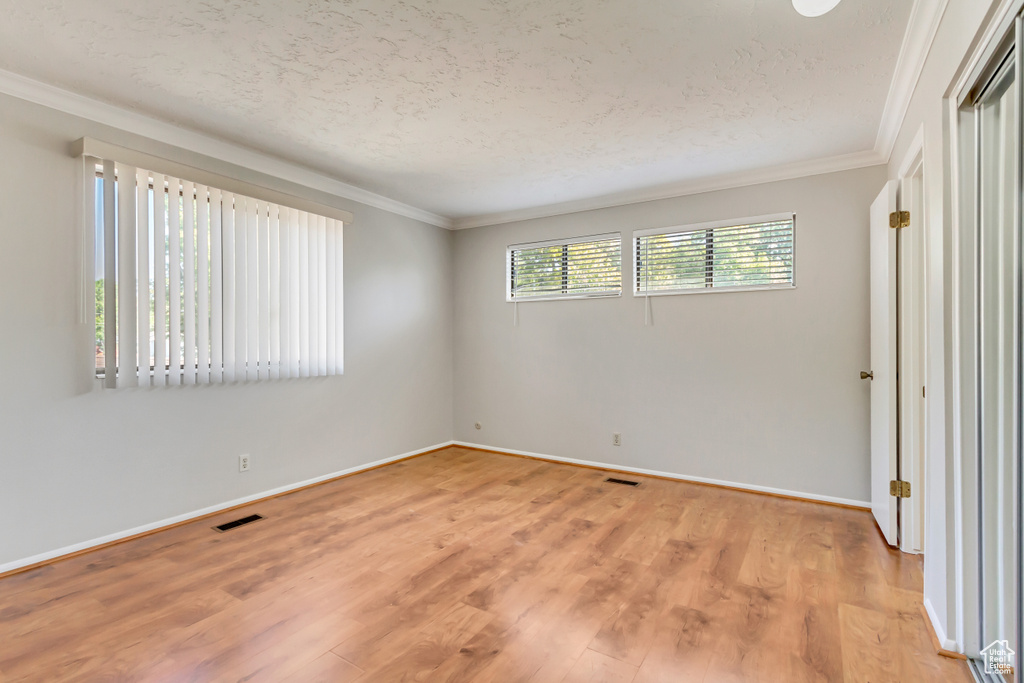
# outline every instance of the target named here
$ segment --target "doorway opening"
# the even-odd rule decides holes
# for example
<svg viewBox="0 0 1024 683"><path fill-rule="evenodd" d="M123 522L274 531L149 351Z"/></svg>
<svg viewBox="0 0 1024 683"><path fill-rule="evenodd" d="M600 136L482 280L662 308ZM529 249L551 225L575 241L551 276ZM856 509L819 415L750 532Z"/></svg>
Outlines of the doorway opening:
<svg viewBox="0 0 1024 683"><path fill-rule="evenodd" d="M927 368L926 327L926 294L923 135L919 135L912 154L902 170L900 179L889 181L871 206L870 236L871 256L871 371L862 373L861 377L871 380L871 491L872 512L888 545L910 553L923 553L925 505L924 467L926 442L925 377Z"/></svg>

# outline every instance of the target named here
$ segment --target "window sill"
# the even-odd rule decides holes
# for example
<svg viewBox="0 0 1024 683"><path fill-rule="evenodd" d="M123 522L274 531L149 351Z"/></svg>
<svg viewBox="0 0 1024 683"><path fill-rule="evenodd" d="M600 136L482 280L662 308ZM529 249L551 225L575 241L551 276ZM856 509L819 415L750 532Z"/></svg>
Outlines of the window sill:
<svg viewBox="0 0 1024 683"><path fill-rule="evenodd" d="M599 293L575 295L558 295L518 298L506 297L506 303L521 303L541 301L576 300L610 298L622 297L622 292L608 292L604 293Z"/></svg>
<svg viewBox="0 0 1024 683"><path fill-rule="evenodd" d="M720 287L702 288L684 289L650 292L651 293L633 291L634 298L643 298L665 296L701 294L717 294L739 292L768 291L777 290L793 290L797 287L794 283L784 285L751 286L743 287Z"/></svg>

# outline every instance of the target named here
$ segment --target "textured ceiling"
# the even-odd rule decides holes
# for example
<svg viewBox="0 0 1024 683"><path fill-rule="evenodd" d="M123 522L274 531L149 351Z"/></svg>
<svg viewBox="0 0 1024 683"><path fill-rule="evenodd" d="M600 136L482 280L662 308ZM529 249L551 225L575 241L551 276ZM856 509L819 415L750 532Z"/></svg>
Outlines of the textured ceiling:
<svg viewBox="0 0 1024 683"><path fill-rule="evenodd" d="M271 153L388 197L452 218L523 209L872 149L912 3L908 0L844 0L834 12L815 20L799 17L788 0L233 0L32 0L0 0L0 68Z"/></svg>

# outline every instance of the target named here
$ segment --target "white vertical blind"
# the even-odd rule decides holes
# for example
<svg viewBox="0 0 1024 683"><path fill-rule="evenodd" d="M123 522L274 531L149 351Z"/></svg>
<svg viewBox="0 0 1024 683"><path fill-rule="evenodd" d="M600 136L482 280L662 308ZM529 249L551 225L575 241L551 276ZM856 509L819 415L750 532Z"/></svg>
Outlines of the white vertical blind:
<svg viewBox="0 0 1024 683"><path fill-rule="evenodd" d="M116 208L115 165L113 161L108 160L103 162L103 230L104 260L103 287L104 297L103 308L105 313L103 322L104 336L104 385L108 388L116 388L117 370L117 341L116 290L117 267Z"/></svg>
<svg viewBox="0 0 1024 683"><path fill-rule="evenodd" d="M335 275L335 286L333 290L335 298L335 312L336 324L335 335L333 339L335 351L336 369L336 374L342 374L344 369L344 354L343 350L344 324L343 298L342 294L344 290L343 227L342 221L332 218L333 224L332 233L335 237L335 253L331 255L332 270Z"/></svg>
<svg viewBox="0 0 1024 683"><path fill-rule="evenodd" d="M300 376L300 357L303 352L302 343L302 331L304 320L302 315L301 280L301 257L300 253L302 221L299 210L288 208L289 224L294 227L289 231L288 240L289 244L288 253L289 283L288 287L289 297L289 311L288 334L290 353L288 357L288 376L295 377Z"/></svg>
<svg viewBox="0 0 1024 683"><path fill-rule="evenodd" d="M287 231L289 211L286 207L279 207L280 219L279 225L280 239L280 317L279 321L280 329L280 366L279 371L281 376L288 376L289 370L288 364L292 349L290 335L291 306L290 283L291 240L288 229ZM281 225L285 226L285 230L280 230Z"/></svg>
<svg viewBox="0 0 1024 683"><path fill-rule="evenodd" d="M318 311L314 318L317 324L318 336L317 354L318 366L318 375L322 376L327 374L327 283L326 250L327 246L326 239L326 216L317 216L317 235L318 241L316 246L318 289L317 297Z"/></svg>
<svg viewBox="0 0 1024 683"><path fill-rule="evenodd" d="M179 179L167 176L168 218L168 268L169 272L168 283L169 312L168 359L168 385L180 385L182 376L182 359L181 310L182 290L181 277L182 263L181 240L181 183Z"/></svg>
<svg viewBox="0 0 1024 683"><path fill-rule="evenodd" d="M184 248L183 266L184 342L183 384L189 385L196 384L196 279L195 214L195 188L193 183L187 181L182 183L183 215L182 229Z"/></svg>
<svg viewBox="0 0 1024 683"><path fill-rule="evenodd" d="M153 195L153 248L154 330L154 363L153 386L162 386L166 384L167 378L167 262L167 207L166 180L163 175L154 174L152 179Z"/></svg>
<svg viewBox="0 0 1024 683"><path fill-rule="evenodd" d="M210 257L209 250L209 206L208 189L201 185L196 185L196 214L197 236L196 242L197 258L197 307L196 312L197 336L197 384L209 384L211 363L210 352L210 313L209 272Z"/></svg>
<svg viewBox="0 0 1024 683"><path fill-rule="evenodd" d="M343 222L142 169L104 161L95 171L103 187L102 209L91 216L104 248L103 270L96 277L104 281L102 334L105 345L104 385L118 387L219 382L341 374L343 347Z"/></svg>
<svg viewBox="0 0 1024 683"><path fill-rule="evenodd" d="M268 252L270 256L269 267L269 288L268 305L270 321L269 339L270 379L278 379L280 375L280 304L281 297L280 272L282 258L280 242L279 207L275 205L268 205L269 217L269 245Z"/></svg>
<svg viewBox="0 0 1024 683"><path fill-rule="evenodd" d="M309 273L310 266L309 251L309 214L299 213L299 266L297 273L300 285L300 295L299 308L300 318L299 331L300 341L299 366L300 376L305 377L310 376L310 356L311 352L310 339L310 300Z"/></svg>
<svg viewBox="0 0 1024 683"><path fill-rule="evenodd" d="M221 196L221 226L223 243L222 250L223 262L222 266L223 278L223 317L221 323L223 334L223 382L233 382L236 378L235 370L236 330L236 282L235 253L234 198L233 193L223 192Z"/></svg>
<svg viewBox="0 0 1024 683"><path fill-rule="evenodd" d="M257 213L257 201L247 197L245 202L247 258L246 297L246 335L247 343L245 369L245 377L251 381L259 379L258 369L260 332L259 327L259 294L260 290L259 243Z"/></svg>
<svg viewBox="0 0 1024 683"><path fill-rule="evenodd" d="M137 212L136 220L139 227L137 234L137 307L137 365L138 381L140 386L150 386L151 345L150 310L150 225L149 190L148 174L143 169L137 169L135 181Z"/></svg>
<svg viewBox="0 0 1024 683"><path fill-rule="evenodd" d="M248 289L247 246L248 233L246 224L245 198L239 195L235 195L232 210L235 215L235 319L234 332L235 339L234 356L234 373L237 380L247 379L246 373L247 341L247 293Z"/></svg>
<svg viewBox="0 0 1024 683"><path fill-rule="evenodd" d="M138 378L136 360L137 356L136 297L136 232L133 228L136 222L136 196L135 183L136 169L122 164L117 164L116 172L117 176L118 227L128 226L132 227L117 231L118 249L118 307L117 314L119 323L117 357L119 368L124 367L124 372L118 372L117 387L127 387L138 386Z"/></svg>
<svg viewBox="0 0 1024 683"><path fill-rule="evenodd" d="M308 223L308 261L308 273L310 346L309 361L309 372L310 376L316 376L319 368L319 329L317 312L319 312L319 261L317 257L317 246L319 242L319 221L317 216L310 216Z"/></svg>
<svg viewBox="0 0 1024 683"><path fill-rule="evenodd" d="M221 206L222 196L221 191L212 187L209 191L210 256L210 381L216 383L223 382L223 290L223 253L222 243L223 237Z"/></svg>
<svg viewBox="0 0 1024 683"><path fill-rule="evenodd" d="M335 297L336 279L337 275L335 269L329 269L326 275L326 290L325 295L326 317L325 338L334 339L337 332L336 320ZM333 228L333 219L327 219L326 234L326 248L322 255L325 260L332 257L336 253L335 238ZM335 374L337 370L335 349L333 345L329 345L325 352L327 374Z"/></svg>
<svg viewBox="0 0 1024 683"><path fill-rule="evenodd" d="M259 333L258 374L259 379L269 379L270 343L270 283L269 260L269 211L266 202L257 202L256 207L258 223L258 259L259 283L258 299L259 303L258 322Z"/></svg>
<svg viewBox="0 0 1024 683"><path fill-rule="evenodd" d="M87 324L90 318L95 319L98 305L96 283L97 278L88 276L96 273L97 258L102 252L102 245L97 243L95 225L102 222L102 217L97 212L101 210L102 200L97 194L100 189L95 173L96 159L84 157L81 159L84 183L82 197L83 224L81 264L82 280L82 293L78 323ZM95 350L94 362L99 365L101 348L98 344Z"/></svg>

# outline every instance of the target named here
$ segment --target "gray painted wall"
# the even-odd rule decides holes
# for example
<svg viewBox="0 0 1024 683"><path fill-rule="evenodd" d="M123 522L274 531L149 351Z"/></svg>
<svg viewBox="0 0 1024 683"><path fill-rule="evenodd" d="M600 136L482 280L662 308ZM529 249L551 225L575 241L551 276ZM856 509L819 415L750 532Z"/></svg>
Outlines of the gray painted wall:
<svg viewBox="0 0 1024 683"><path fill-rule="evenodd" d="M869 386L857 374L869 366L868 206L885 181L885 166L457 232L455 239L455 439L486 445L863 501L869 500ZM652 300L654 325L644 327L644 299L632 297L628 253L623 264L625 291L620 298L519 303L519 327L513 327L513 304L505 302L505 251L508 244L621 230L627 253L632 230L785 212L797 213L797 289L791 290L662 296ZM612 446L612 432L622 432L622 447Z"/></svg>
<svg viewBox="0 0 1024 683"><path fill-rule="evenodd" d="M379 210L234 169L240 176L354 212L355 222L345 228L345 374L339 377L246 384L129 390L95 390L90 370L92 322L79 323L78 207L74 194L78 162L68 154L69 143L85 135L174 158L173 149L17 99L0 96L0 326L0 356L4 364L0 393L0 565L253 494L450 440L452 420L452 233ZM237 454L252 454L252 472L237 472Z"/></svg>
<svg viewBox="0 0 1024 683"><path fill-rule="evenodd" d="M349 210L356 216L345 232L346 375L335 378L180 388L102 391L91 378L91 322L78 320L80 253L78 243L77 162L67 153L70 141L88 135L162 156L183 156L172 148L12 98L0 97L0 223L5 247L0 253L0 355L7 369L0 387L0 516L0 565L253 494L447 441L452 438L494 446L856 500L868 497L868 387L856 374L868 365L867 207L886 177L883 166L454 233L223 164L211 168ZM787 211L797 212L797 289L659 297L653 301L654 325L644 327L644 303L628 291L629 260L623 265L627 291L619 299L520 303L520 326L512 326L512 305L504 302L505 248L510 243L596 233L638 229ZM239 475L235 456L250 452L254 471ZM611 446L611 432L623 432L623 446Z"/></svg>

